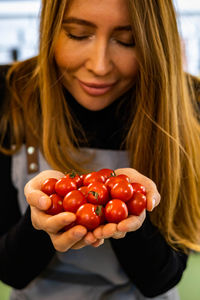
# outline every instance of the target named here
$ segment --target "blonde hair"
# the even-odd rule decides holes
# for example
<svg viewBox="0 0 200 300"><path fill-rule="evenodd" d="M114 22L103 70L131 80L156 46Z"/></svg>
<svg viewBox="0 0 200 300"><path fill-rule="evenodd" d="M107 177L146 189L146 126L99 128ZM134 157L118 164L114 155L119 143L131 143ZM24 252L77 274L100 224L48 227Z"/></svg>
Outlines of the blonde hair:
<svg viewBox="0 0 200 300"><path fill-rule="evenodd" d="M136 92L133 100L136 105L136 111L131 123L126 142L126 147L129 153L131 166L152 179L156 183L162 198L160 205L150 214L151 220L160 230L170 245L176 248L180 248L187 252L189 248L200 252L200 181L200 127L197 114L197 99L191 82L191 76L184 73L181 51L180 40L172 0L146 0L127 0L132 28L138 54L139 70L136 85ZM74 133L75 123L71 115L63 93L62 85L59 79L54 57L54 48L57 37L61 29L63 16L71 1L62 0L58 1L44 1L41 16L39 56L24 62L14 64L8 74L8 83L12 91L11 111L7 111L0 127L6 132L6 124L11 120L11 140L16 146L16 151L20 148L25 139L24 122L36 139L40 148L48 162L53 168L64 171L70 169L83 170L70 154L71 152L78 151L78 142ZM7 150L1 146L1 151L12 154L13 150Z"/></svg>

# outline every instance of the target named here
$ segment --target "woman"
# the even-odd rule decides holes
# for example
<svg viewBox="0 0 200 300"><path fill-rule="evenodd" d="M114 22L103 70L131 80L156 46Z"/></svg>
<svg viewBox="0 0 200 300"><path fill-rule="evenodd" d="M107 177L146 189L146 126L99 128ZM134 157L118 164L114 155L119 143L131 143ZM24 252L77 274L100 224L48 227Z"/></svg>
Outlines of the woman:
<svg viewBox="0 0 200 300"><path fill-rule="evenodd" d="M14 64L7 73L7 85L2 82L1 135L1 163L7 171L2 178L3 202L0 247L0 279L13 287L11 299L143 299L150 297L157 299L179 299L175 287L180 280L186 265L190 249L200 251L199 241L200 219L199 186L200 170L199 154L200 148L197 98L199 82L183 72L179 35L172 1L77 0L43 1L41 18L39 55L27 61ZM76 226L63 233L60 229L76 220L74 214L65 212L52 217L44 212L50 205L50 199L40 191L41 183L48 177L61 178L66 170L73 169L82 172L104 167L115 169L117 174L127 174L130 178L143 184L147 190L147 211L136 217L131 217L117 225L111 223L97 228L89 233L84 226Z"/></svg>

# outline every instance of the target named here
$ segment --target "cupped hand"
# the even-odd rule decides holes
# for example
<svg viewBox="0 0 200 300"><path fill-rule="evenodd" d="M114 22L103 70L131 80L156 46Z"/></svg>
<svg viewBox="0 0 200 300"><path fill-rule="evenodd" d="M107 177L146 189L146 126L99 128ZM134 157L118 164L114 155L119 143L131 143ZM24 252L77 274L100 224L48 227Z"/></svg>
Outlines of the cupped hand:
<svg viewBox="0 0 200 300"><path fill-rule="evenodd" d="M73 223L76 219L75 214L68 212L63 212L53 216L46 214L45 211L49 208L51 204L51 200L48 195L47 195L41 191L41 187L43 182L47 179L52 177L58 179L62 178L65 175L61 172L53 170L47 170L40 173L29 181L25 186L24 191L26 199L30 206L31 210L31 220L34 228L38 230L43 230L49 235L56 251L64 252L70 249L79 249L89 245L96 247L100 246L104 241L104 239L99 239L91 232L87 232L87 229L85 227L78 225L71 228L63 232L64 227Z"/></svg>
<svg viewBox="0 0 200 300"><path fill-rule="evenodd" d="M134 182L140 183L141 184L145 187L146 191L147 205L147 211L151 211L160 203L161 197L157 189L157 187L155 183L149 178L140 173L136 170L132 168L123 168L115 170L116 175L123 174L127 175L130 179L131 183Z"/></svg>
<svg viewBox="0 0 200 300"><path fill-rule="evenodd" d="M95 229L93 233L95 237L99 239L111 238L119 239L125 237L126 233L139 229L142 225L145 219L146 215L145 209L139 216L135 216L131 215L126 219L117 224L111 223L105 224L107 225L102 225ZM152 211L160 202L161 197L158 191L155 183L150 179L132 168L123 168L115 170L116 175L123 174L127 175L130 179L131 182L136 182L141 184L145 187L146 191L147 205L147 210Z"/></svg>
<svg viewBox="0 0 200 300"><path fill-rule="evenodd" d="M144 211L138 216L128 216L128 218L118 223L119 224L110 223L103 225L100 226L93 231L94 236L98 239L104 239L109 238L120 239L125 237L127 232L135 231L141 227L144 221L146 216L146 212Z"/></svg>

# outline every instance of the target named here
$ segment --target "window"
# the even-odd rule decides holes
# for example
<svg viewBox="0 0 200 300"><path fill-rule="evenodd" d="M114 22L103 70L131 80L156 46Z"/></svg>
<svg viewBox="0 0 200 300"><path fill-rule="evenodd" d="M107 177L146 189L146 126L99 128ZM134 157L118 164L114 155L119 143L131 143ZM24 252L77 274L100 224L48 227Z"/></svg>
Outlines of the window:
<svg viewBox="0 0 200 300"><path fill-rule="evenodd" d="M0 45L0 64L4 64L12 62L14 60L22 60L28 58L37 54L38 48L38 38L39 24L40 4L40 0L30 1L14 1L6 0L4 1L0 1L0 30L1 34Z"/></svg>
<svg viewBox="0 0 200 300"><path fill-rule="evenodd" d="M189 0L174 0L175 5L177 12L178 17L179 31L182 38L183 49L185 60L185 70L194 75L200 76L200 1L193 0L187 1Z"/></svg>
<svg viewBox="0 0 200 300"><path fill-rule="evenodd" d="M0 64L8 63L14 60L22 60L28 58L37 54L38 47L40 4L40 0L0 0L0 30L1 34L0 45ZM185 60L185 69L189 72L195 75L200 75L200 1L192 0L174 0L178 18L179 30L182 39L183 49Z"/></svg>

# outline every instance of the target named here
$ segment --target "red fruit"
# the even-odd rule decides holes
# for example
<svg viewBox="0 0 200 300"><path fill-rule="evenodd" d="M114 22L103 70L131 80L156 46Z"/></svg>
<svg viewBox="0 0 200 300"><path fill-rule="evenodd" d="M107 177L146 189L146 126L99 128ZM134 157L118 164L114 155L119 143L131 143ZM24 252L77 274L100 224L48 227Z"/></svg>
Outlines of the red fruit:
<svg viewBox="0 0 200 300"><path fill-rule="evenodd" d="M58 180L54 178L49 178L47 179L46 179L43 183L41 187L41 191L48 195L54 194L55 192L55 184Z"/></svg>
<svg viewBox="0 0 200 300"><path fill-rule="evenodd" d="M106 204L105 209L105 216L106 220L110 223L118 223L123 220L127 218L128 216L128 209L126 203L119 199L112 199Z"/></svg>
<svg viewBox="0 0 200 300"><path fill-rule="evenodd" d="M55 215L64 211L63 208L63 200L61 196L60 198L60 196L56 194L51 194L53 195L50 195L51 202L51 206L50 207L46 212L46 213L51 215Z"/></svg>
<svg viewBox="0 0 200 300"><path fill-rule="evenodd" d="M130 200L126 203L128 208L129 214L134 215L135 215L139 216L146 207L147 203L146 196L141 193L137 192L135 194L134 192L132 199Z"/></svg>
<svg viewBox="0 0 200 300"><path fill-rule="evenodd" d="M60 179L56 182L55 186L55 190L57 194L64 197L67 193L73 190L76 190L77 188L77 187L76 183L72 180L65 177L64 177Z"/></svg>
<svg viewBox="0 0 200 300"><path fill-rule="evenodd" d="M82 186L77 189L87 198L88 192L88 186Z"/></svg>
<svg viewBox="0 0 200 300"><path fill-rule="evenodd" d="M85 178L87 174L81 174L80 177L82 181L82 185L83 184L84 178Z"/></svg>
<svg viewBox="0 0 200 300"><path fill-rule="evenodd" d="M106 181L105 184L107 187L109 191L113 188L116 183L123 181L129 182L129 178L125 175L121 174L122 175L113 176L109 177Z"/></svg>
<svg viewBox="0 0 200 300"><path fill-rule="evenodd" d="M104 207L89 203L86 203L79 207L76 213L76 224L79 225L85 226L89 231L93 230L99 226L101 223L102 225L103 212L103 208Z"/></svg>
<svg viewBox="0 0 200 300"><path fill-rule="evenodd" d="M105 181L105 179L103 175L99 174L97 173L99 172L90 172L92 173L88 173L83 179L83 185L89 186L88 185L91 183L95 182L99 182L104 183Z"/></svg>
<svg viewBox="0 0 200 300"><path fill-rule="evenodd" d="M145 195L146 195L146 189L145 188L142 184L134 182L132 183L131 184L133 188L134 193L137 192L141 193Z"/></svg>
<svg viewBox="0 0 200 300"><path fill-rule="evenodd" d="M94 204L100 204L102 205L107 203L109 199L109 194L106 186L105 185L105 184L99 182L95 182L88 185L88 190L87 201Z"/></svg>
<svg viewBox="0 0 200 300"><path fill-rule="evenodd" d="M130 178L126 175L124 174L120 174L116 176L120 179L122 179L128 182L129 184L130 182Z"/></svg>
<svg viewBox="0 0 200 300"><path fill-rule="evenodd" d="M85 197L81 192L77 190L74 190L70 192L64 197L63 203L63 207L65 211L76 213L77 209L83 204L87 202Z"/></svg>
<svg viewBox="0 0 200 300"><path fill-rule="evenodd" d="M131 184L124 180L122 180L114 185L112 189L110 191L111 198L115 199L113 198L119 199L125 202L126 202L132 198L133 194L133 188Z"/></svg>
<svg viewBox="0 0 200 300"><path fill-rule="evenodd" d="M105 168L103 169L99 169L101 170L97 171L97 173L104 176L104 177L106 181L109 177L113 176L116 176L114 170Z"/></svg>
<svg viewBox="0 0 200 300"><path fill-rule="evenodd" d="M72 180L76 183L77 187L80 187L82 185L82 181L83 181L81 177L82 176L80 176L74 171L71 172L66 174L64 177L70 179L68 180Z"/></svg>

